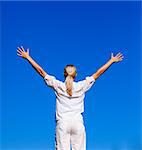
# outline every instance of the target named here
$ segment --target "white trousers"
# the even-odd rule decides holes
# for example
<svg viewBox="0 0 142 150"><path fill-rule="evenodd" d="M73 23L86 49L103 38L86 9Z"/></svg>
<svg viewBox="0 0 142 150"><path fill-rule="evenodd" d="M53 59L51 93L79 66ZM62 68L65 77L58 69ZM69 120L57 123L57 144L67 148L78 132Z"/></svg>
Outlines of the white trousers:
<svg viewBox="0 0 142 150"><path fill-rule="evenodd" d="M72 147L72 150L86 150L86 137L85 128L82 120L81 122L79 119L75 118L71 117L73 118L64 119L66 120L61 120L58 122L57 123L56 128L56 132L55 149L58 150L70 150Z"/></svg>

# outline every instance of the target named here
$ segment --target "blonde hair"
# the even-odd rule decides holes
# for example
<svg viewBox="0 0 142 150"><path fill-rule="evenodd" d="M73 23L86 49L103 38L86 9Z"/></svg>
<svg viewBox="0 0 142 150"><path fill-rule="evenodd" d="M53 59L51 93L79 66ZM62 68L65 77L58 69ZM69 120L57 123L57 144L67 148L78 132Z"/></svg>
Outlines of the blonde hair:
<svg viewBox="0 0 142 150"><path fill-rule="evenodd" d="M65 80L66 90L70 97L71 95L72 97L72 90L74 78L75 78L77 74L76 69L77 68L73 65L67 65L64 69L64 74Z"/></svg>

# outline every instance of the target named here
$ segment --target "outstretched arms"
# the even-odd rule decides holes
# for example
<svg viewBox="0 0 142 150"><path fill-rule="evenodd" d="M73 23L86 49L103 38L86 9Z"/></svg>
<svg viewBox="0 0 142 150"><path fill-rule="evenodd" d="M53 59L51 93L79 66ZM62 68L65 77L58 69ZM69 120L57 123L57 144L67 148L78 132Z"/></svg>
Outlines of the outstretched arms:
<svg viewBox="0 0 142 150"><path fill-rule="evenodd" d="M28 60L28 61L37 72L44 78L47 74L32 58L29 54L29 50L28 48L25 52L25 49L21 46L22 47L18 47L17 54L19 56L27 60ZM123 57L124 56L120 53L119 53L115 56L114 57L112 52L110 60L104 65L99 69L98 68L97 72L92 75L95 80L109 68L113 63L117 62L122 61Z"/></svg>
<svg viewBox="0 0 142 150"><path fill-rule="evenodd" d="M109 61L99 69L98 69L96 73L93 74L93 77L95 80L103 73L114 63L117 62L122 61L123 57L124 56L120 53L119 53L115 56L114 57L112 52L111 54L111 57Z"/></svg>
<svg viewBox="0 0 142 150"><path fill-rule="evenodd" d="M37 72L44 78L45 77L47 73L35 62L29 54L29 50L28 48L25 52L25 49L21 46L22 47L18 47L17 54L19 56L27 60L28 60L28 61Z"/></svg>

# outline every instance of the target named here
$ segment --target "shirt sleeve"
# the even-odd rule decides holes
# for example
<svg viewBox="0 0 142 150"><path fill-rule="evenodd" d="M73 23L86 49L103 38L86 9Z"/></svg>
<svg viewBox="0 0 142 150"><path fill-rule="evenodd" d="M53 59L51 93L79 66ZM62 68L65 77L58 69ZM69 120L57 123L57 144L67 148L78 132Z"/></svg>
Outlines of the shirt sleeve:
<svg viewBox="0 0 142 150"><path fill-rule="evenodd" d="M58 86L59 88L60 81L55 78L54 76L47 74L44 78L44 80L47 86L48 85L50 87L51 87L55 90L57 90Z"/></svg>
<svg viewBox="0 0 142 150"><path fill-rule="evenodd" d="M87 77L82 81L80 82L82 82L82 86L83 92L85 92L89 90L93 85L95 82L95 78L94 80L93 76L89 76Z"/></svg>

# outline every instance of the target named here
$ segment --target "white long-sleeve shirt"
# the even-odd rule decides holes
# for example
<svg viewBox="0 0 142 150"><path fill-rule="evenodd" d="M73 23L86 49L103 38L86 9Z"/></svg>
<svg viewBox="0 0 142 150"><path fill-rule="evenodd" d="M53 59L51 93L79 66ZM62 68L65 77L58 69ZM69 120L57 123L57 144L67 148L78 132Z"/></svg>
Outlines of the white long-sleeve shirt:
<svg viewBox="0 0 142 150"><path fill-rule="evenodd" d="M85 92L89 90L95 81L96 80L92 77L94 76L87 77L83 80L82 81L74 82L73 83L72 96L69 96L66 90L65 82L60 81L55 78L54 76L47 74L44 78L46 84L54 89L56 96L56 121L58 121L61 119L65 119L71 117L80 117L81 121L82 119L82 115L80 114L84 112L84 102Z"/></svg>

